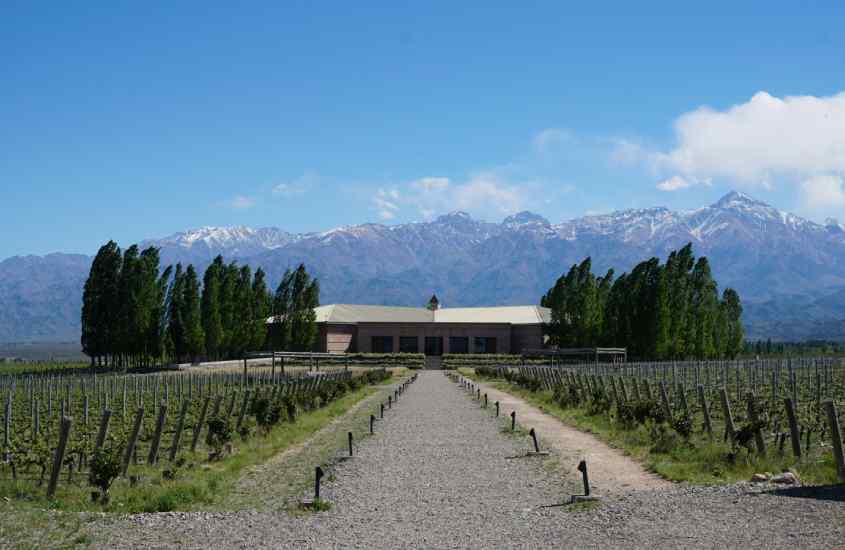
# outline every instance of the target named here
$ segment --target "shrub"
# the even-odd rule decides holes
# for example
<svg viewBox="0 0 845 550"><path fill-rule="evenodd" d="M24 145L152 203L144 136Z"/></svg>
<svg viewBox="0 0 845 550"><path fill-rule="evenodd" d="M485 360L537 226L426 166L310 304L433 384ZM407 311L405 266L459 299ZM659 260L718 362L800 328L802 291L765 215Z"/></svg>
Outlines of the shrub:
<svg viewBox="0 0 845 550"><path fill-rule="evenodd" d="M222 458L230 445L232 440L232 430L231 423L226 419L219 416L211 417L207 422L208 430L206 437L206 443L212 450L209 454L209 459L214 460Z"/></svg>
<svg viewBox="0 0 845 550"><path fill-rule="evenodd" d="M564 409L577 407L581 404L582 400L581 394L576 386L572 385L559 385L555 387L553 396L555 401Z"/></svg>
<svg viewBox="0 0 845 550"><path fill-rule="evenodd" d="M679 435L674 431L669 429L664 422L659 424L653 424L650 431L650 434L653 445L650 451L657 453L668 454L678 446L679 442Z"/></svg>
<svg viewBox="0 0 845 550"><path fill-rule="evenodd" d="M688 441L693 431L693 422L689 415L681 415L673 419L672 424L673 429L683 438Z"/></svg>
<svg viewBox="0 0 845 550"><path fill-rule="evenodd" d="M90 463L89 480L89 484L99 489L98 499L105 505L109 501L108 493L110 488L113 483L121 473L121 462L119 452L113 449L105 449L101 448L94 453Z"/></svg>

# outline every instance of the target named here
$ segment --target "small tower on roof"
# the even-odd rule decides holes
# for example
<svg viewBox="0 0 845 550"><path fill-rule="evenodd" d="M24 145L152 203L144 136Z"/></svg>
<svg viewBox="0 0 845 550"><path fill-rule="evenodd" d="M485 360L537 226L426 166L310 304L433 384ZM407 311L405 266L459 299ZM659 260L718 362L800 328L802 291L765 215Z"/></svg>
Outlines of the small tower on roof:
<svg viewBox="0 0 845 550"><path fill-rule="evenodd" d="M428 310L433 311L440 309L440 303L436 295L437 294L433 294L428 303L427 308Z"/></svg>

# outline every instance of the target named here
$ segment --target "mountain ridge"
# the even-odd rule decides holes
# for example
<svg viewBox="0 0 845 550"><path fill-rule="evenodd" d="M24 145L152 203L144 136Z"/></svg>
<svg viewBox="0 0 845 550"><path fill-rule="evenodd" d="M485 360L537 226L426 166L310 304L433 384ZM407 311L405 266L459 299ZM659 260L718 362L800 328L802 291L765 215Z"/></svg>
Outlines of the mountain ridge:
<svg viewBox="0 0 845 550"><path fill-rule="evenodd" d="M664 261L668 252L692 241L696 255L708 255L720 288L736 287L746 304L745 322L752 336L781 339L818 333L845 338L845 293L845 230L838 223L820 224L778 209L741 192L730 192L712 204L695 209L674 211L664 207L632 208L553 223L538 214L523 210L497 223L473 219L467 212L453 211L428 221L389 225L370 223L338 227L320 232L292 233L276 227L206 226L140 242L140 246L157 246L161 249L162 264L191 263L202 270L216 255L264 269L273 285L286 269L304 261L321 280L323 304L333 302L417 305L435 290L446 303L457 306L534 304L560 274L589 255L597 272L615 268L617 275L654 255ZM12 257L0 262L0 341L41 338L53 331L57 340L78 335L78 304L90 257L57 253L49 255Z"/></svg>

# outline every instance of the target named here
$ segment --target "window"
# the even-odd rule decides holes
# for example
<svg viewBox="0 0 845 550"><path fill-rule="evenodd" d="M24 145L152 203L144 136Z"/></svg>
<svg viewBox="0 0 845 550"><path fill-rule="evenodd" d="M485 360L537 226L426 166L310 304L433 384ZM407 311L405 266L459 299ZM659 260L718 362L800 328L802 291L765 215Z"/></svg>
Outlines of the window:
<svg viewBox="0 0 845 550"><path fill-rule="evenodd" d="M467 354L469 351L469 337L449 337L449 352L452 354Z"/></svg>
<svg viewBox="0 0 845 550"><path fill-rule="evenodd" d="M418 353L418 338L415 336L401 336L399 339L399 353Z"/></svg>
<svg viewBox="0 0 845 550"><path fill-rule="evenodd" d="M389 336L372 336L372 353L393 353L393 337Z"/></svg>
<svg viewBox="0 0 845 550"><path fill-rule="evenodd" d="M479 354L496 354L496 337L474 337L474 353Z"/></svg>

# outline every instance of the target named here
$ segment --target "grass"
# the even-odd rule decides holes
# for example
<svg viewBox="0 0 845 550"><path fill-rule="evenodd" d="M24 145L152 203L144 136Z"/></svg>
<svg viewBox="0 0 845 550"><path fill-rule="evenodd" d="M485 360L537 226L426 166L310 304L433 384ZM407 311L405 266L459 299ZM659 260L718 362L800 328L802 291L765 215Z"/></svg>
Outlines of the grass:
<svg viewBox="0 0 845 550"><path fill-rule="evenodd" d="M730 446L720 440L709 441L703 434L694 434L688 444L680 441L665 452L657 451L649 426L639 426L634 429L624 429L607 414L589 415L584 408L562 408L554 400L551 391L532 392L503 380L480 377L471 369L466 368L459 371L468 378L482 381L497 389L519 397L566 424L593 435L642 463L649 470L670 481L700 484L718 484L749 480L754 473L792 471L798 475L805 484L827 484L836 483L836 472L834 459L831 452L806 457L796 462L792 456L788 444L783 455L772 449L764 456L742 454L732 461L729 457Z"/></svg>
<svg viewBox="0 0 845 550"><path fill-rule="evenodd" d="M386 380L383 385L363 387L320 409L299 414L296 424L279 424L265 437L252 437L245 442L236 437L235 453L218 462L206 463L203 455L186 456L188 466L176 470L175 479L163 479L162 470L136 466L130 467L130 475L142 479L133 488L127 480L118 480L110 491L110 503L106 507L90 502L91 488L83 482L73 485L61 483L55 501L44 498L45 488L38 488L33 495L33 484L6 482L0 484L0 547L25 548L73 548L90 545L96 533L87 522L102 521L103 516L97 512L120 513L233 509L266 505L268 500L274 507L290 510L282 500L294 494L300 494L312 481L314 463L326 464L353 423L364 427L363 418L371 412L361 407L347 419L347 411L370 396L391 391L395 378ZM257 486L247 484L246 491L240 495L241 483L265 467ZM270 459L307 442L308 446L288 455L286 460L276 463ZM344 420L315 439L314 434L343 416ZM317 511L328 509L332 503L324 502Z"/></svg>
<svg viewBox="0 0 845 550"><path fill-rule="evenodd" d="M323 408L301 414L295 423L279 424L265 437L252 437L246 441L235 440L235 453L217 462L206 463L204 456L185 454L186 466L176 469L174 479L163 479L162 470L152 467L139 466L130 468L130 475L141 479L133 486L126 478L116 481L110 492L110 502L105 508L90 501L91 488L85 483L73 484L61 483L55 499L49 500L43 496L45 489L40 487L34 492L32 483L7 480L0 483L0 499L9 499L13 506L21 510L44 509L75 512L98 511L127 513L148 512L160 512L208 508L226 499L240 476L247 468L260 464L288 448L301 443L336 418L342 415L357 402L377 391L375 387L365 387L352 392Z"/></svg>

